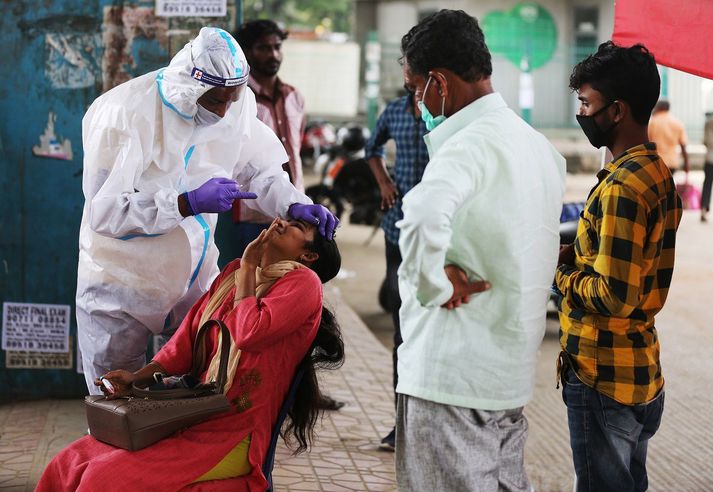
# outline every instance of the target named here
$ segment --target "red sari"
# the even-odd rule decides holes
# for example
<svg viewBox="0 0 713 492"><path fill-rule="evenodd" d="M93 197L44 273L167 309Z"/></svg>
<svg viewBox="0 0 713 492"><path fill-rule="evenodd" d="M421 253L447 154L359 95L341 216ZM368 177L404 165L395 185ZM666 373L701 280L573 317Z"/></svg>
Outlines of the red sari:
<svg viewBox="0 0 713 492"><path fill-rule="evenodd" d="M273 427L297 366L313 341L320 323L322 303L322 286L316 274L308 268L298 268L279 278L262 298L247 297L233 309L234 288L212 317L224 321L242 352L232 386L227 395L233 406L230 412L184 430L139 451L131 452L102 443L89 436L76 441L58 454L47 467L35 491L79 490L102 491L178 490L184 488L199 490L263 491L268 486L261 470ZM225 277L239 267L239 259L228 264L205 295L195 304L175 334L154 358L170 375L190 372L193 345L201 316L210 296ZM251 434L248 457L253 470L247 475L231 479L192 483L212 468L249 434ZM217 330L212 330L206 340L213 355L217 342Z"/></svg>

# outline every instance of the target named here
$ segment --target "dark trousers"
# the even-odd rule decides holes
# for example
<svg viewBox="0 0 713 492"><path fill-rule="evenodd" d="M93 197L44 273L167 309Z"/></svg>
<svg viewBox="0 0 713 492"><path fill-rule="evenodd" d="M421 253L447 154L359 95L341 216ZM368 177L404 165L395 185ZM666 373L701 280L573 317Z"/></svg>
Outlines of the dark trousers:
<svg viewBox="0 0 713 492"><path fill-rule="evenodd" d="M704 171L705 175L702 190L701 206L702 210L710 211L711 189L713 185L713 162L706 162L704 166Z"/></svg>
<svg viewBox="0 0 713 492"><path fill-rule="evenodd" d="M399 293L397 272L402 260L398 245L385 240L386 269L386 278L389 300L394 327L393 348L393 381L395 404L396 402L396 395L395 391L398 381L397 364L398 360L397 351L403 340L401 335L399 313L399 309L401 305L401 299Z"/></svg>
<svg viewBox="0 0 713 492"><path fill-rule="evenodd" d="M571 368L565 368L563 375L563 385L562 396L567 407L570 438L575 470L577 477L577 492L615 491L626 492L642 492L648 489L646 462L648 440L658 431L664 407L664 392L648 404L634 405L624 405L600 393L581 382Z"/></svg>

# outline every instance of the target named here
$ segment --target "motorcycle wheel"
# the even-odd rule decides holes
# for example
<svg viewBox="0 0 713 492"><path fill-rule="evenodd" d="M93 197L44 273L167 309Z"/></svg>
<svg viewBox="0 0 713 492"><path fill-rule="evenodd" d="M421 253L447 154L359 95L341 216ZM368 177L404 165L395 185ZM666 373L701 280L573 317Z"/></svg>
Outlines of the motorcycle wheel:
<svg viewBox="0 0 713 492"><path fill-rule="evenodd" d="M308 187L305 191L305 194L311 198L314 203L323 205L334 215L341 220L341 217L344 211L344 205L341 200L336 195L333 190L321 184Z"/></svg>

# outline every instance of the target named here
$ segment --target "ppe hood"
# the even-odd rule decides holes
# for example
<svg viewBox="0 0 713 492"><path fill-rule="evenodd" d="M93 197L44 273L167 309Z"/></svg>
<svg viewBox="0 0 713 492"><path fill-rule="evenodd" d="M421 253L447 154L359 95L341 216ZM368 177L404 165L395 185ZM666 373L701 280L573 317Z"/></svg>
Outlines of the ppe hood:
<svg viewBox="0 0 713 492"><path fill-rule="evenodd" d="M155 78L160 96L164 104L185 119L192 119L196 112L197 99L216 85L233 86L247 83L249 65L239 45L231 35L222 29L213 27L203 27L196 38L184 46L173 58L168 67L160 70Z"/></svg>

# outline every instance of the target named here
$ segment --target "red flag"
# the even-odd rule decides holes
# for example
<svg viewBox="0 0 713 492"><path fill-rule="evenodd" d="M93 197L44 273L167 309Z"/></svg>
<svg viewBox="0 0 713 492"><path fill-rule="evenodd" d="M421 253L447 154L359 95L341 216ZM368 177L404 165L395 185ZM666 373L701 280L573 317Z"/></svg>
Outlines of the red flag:
<svg viewBox="0 0 713 492"><path fill-rule="evenodd" d="M713 0L617 0L615 4L615 17L613 41L621 46L629 46L640 43L647 47L655 56L657 63L707 78L713 79Z"/></svg>

